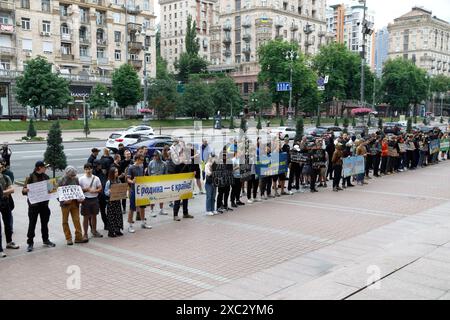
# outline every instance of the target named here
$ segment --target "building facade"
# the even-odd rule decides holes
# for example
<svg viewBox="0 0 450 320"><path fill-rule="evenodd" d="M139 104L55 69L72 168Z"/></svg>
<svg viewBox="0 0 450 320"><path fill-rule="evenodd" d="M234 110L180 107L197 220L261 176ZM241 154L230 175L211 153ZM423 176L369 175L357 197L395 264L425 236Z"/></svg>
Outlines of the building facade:
<svg viewBox="0 0 450 320"><path fill-rule="evenodd" d="M413 7L411 11L400 17L394 20L394 22L388 25L388 29L390 36L388 57L393 58L402 57L406 59L410 59L418 66L426 70L429 75L443 74L449 77L450 73L450 23L440 19L435 16L432 16L432 12L420 7Z"/></svg>
<svg viewBox="0 0 450 320"><path fill-rule="evenodd" d="M186 22L189 15L192 17L192 21L196 23L196 30L200 46L199 55L208 61L210 60L210 41L211 27L218 22L218 0L159 0L160 8L161 51L161 55L168 63L168 70L172 72L176 71L174 66L183 51L185 51L185 40L187 24Z"/></svg>
<svg viewBox="0 0 450 320"><path fill-rule="evenodd" d="M0 89L1 115L17 115L26 113L26 108L15 103L13 91L15 77L23 72L28 60L39 55L46 57L54 66L54 71L71 81L71 91L76 100L69 110L73 114L82 112L79 104L83 103L82 98L88 96L95 83L102 83L110 87L112 71L125 63L131 63L143 80L146 70L149 77L156 75L155 23L154 6L153 0L15 0L0 0Z"/></svg>
<svg viewBox="0 0 450 320"><path fill-rule="evenodd" d="M244 99L257 89L257 76L259 72L259 67L257 51L260 46L268 41L277 38L298 43L302 51L306 54L316 54L320 46L327 43L327 39L325 17L325 0L306 0L302 1L294 0L275 1L265 0L221 0L219 8L219 23L211 28L211 46L210 71L227 72L234 78L240 89Z"/></svg>
<svg viewBox="0 0 450 320"><path fill-rule="evenodd" d="M359 3L358 1L353 1L348 4L338 4L332 6L326 10L326 15L327 31L333 34L336 42L344 44L351 51L358 53L362 51L363 38L362 31L363 26L362 24L364 13L364 5ZM365 54L366 62L373 70L375 65L375 48L374 44L375 40L375 34L373 33L370 35L366 35ZM366 7L366 18L373 31L374 17L374 13Z"/></svg>
<svg viewBox="0 0 450 320"><path fill-rule="evenodd" d="M388 59L389 43L389 33L386 27L377 31L375 35L375 71L376 75L380 78L382 75L383 68L384 62Z"/></svg>

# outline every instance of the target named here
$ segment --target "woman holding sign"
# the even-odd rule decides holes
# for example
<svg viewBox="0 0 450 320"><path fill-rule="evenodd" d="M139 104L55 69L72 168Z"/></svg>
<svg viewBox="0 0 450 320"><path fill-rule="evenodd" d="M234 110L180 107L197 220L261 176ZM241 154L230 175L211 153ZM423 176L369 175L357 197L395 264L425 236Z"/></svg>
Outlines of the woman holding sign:
<svg viewBox="0 0 450 320"><path fill-rule="evenodd" d="M108 237L122 236L124 234L120 231L123 229L123 219L121 205L121 199L117 200L111 200L107 201L107 208L108 232ZM106 182L104 194L109 199L111 195L111 187L115 184L120 184L121 182L119 179L119 170L114 166L110 168L108 175L108 181Z"/></svg>

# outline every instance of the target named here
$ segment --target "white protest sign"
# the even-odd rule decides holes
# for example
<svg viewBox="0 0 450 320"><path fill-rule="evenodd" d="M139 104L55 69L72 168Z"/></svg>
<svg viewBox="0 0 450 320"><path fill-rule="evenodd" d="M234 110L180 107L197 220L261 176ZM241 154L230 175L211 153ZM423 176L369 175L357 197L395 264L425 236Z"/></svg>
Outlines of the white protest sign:
<svg viewBox="0 0 450 320"><path fill-rule="evenodd" d="M58 188L58 195L59 201L79 200L84 200L85 198L84 194L80 185L69 185L67 186L62 186Z"/></svg>
<svg viewBox="0 0 450 320"><path fill-rule="evenodd" d="M51 180L45 180L43 181L37 182L35 183L27 184L28 192L28 199L32 205L33 204L48 201L53 198L56 198L56 193L51 193L53 188L53 185L51 184Z"/></svg>

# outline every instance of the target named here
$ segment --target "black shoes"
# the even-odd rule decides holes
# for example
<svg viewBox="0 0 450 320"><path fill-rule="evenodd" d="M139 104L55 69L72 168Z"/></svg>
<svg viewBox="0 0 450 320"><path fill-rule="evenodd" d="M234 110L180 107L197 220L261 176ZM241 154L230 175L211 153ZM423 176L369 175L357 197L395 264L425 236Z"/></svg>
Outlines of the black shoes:
<svg viewBox="0 0 450 320"><path fill-rule="evenodd" d="M231 207L236 208L237 208L237 207L236 203L232 202L231 205Z"/></svg>
<svg viewBox="0 0 450 320"><path fill-rule="evenodd" d="M44 245L48 247L55 247L56 245L52 242L49 240L48 240L44 242Z"/></svg>
<svg viewBox="0 0 450 320"><path fill-rule="evenodd" d="M33 244L28 244L27 248L27 252L32 252L34 248L33 249Z"/></svg>
<svg viewBox="0 0 450 320"><path fill-rule="evenodd" d="M239 206L242 206L246 204L240 201L238 201L235 203Z"/></svg>

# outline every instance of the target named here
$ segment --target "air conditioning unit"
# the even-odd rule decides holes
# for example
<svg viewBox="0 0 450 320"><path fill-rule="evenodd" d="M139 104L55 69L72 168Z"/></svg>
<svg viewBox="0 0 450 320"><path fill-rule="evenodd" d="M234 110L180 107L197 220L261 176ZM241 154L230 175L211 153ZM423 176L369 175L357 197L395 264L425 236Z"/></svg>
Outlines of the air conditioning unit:
<svg viewBox="0 0 450 320"><path fill-rule="evenodd" d="M50 36L50 32L41 31L40 35L41 34L43 36L48 36L46 37Z"/></svg>

